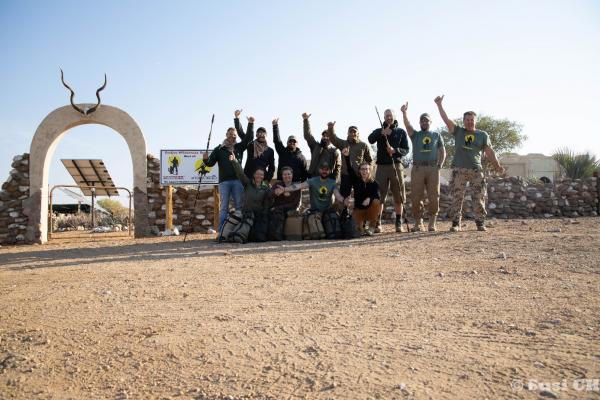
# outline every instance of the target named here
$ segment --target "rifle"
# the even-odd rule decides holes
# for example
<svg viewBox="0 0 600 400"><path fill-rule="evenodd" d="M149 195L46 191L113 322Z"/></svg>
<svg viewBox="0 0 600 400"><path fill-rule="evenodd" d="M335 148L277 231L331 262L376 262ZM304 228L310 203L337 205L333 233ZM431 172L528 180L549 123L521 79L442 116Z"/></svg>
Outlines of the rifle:
<svg viewBox="0 0 600 400"><path fill-rule="evenodd" d="M406 212L404 204L405 204L405 199L402 199L402 210L403 218L407 228L407 231L410 232L410 228L407 217L406 216ZM395 168L393 157L391 157L392 159L392 167L394 171L397 182L400 187L400 181L397 170ZM382 130L384 126L379 113L377 106L375 106L375 109L378 116L379 122ZM384 136L386 141L387 148L390 148L391 146L387 137L388 136Z"/></svg>
<svg viewBox="0 0 600 400"><path fill-rule="evenodd" d="M189 227L184 234L184 238L183 242L185 242L187 237L188 232L192 227L192 220L197 202L202 181L203 177L209 172L203 160L201 166L197 170L200 176L196 194L193 207L192 209L192 213L190 213L189 223ZM206 148L207 152L210 147L210 143L214 121L215 116L213 112ZM218 212L215 209L214 212Z"/></svg>

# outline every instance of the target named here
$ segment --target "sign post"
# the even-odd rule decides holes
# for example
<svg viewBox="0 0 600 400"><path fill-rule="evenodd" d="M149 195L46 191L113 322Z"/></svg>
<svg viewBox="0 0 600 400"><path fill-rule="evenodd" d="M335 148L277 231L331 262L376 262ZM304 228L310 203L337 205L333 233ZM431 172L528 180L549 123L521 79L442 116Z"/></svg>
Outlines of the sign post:
<svg viewBox="0 0 600 400"><path fill-rule="evenodd" d="M169 185L166 188L166 216L165 229L168 230L173 230L173 205L172 198L173 190L173 186Z"/></svg>

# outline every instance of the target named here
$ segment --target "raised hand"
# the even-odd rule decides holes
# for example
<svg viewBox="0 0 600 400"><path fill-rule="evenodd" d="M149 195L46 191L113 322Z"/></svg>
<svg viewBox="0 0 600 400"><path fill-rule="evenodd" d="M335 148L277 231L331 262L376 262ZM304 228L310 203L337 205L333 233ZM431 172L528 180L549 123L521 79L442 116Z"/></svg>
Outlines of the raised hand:
<svg viewBox="0 0 600 400"><path fill-rule="evenodd" d="M239 109L238 111L237 108L234 112L234 114L235 118L239 118L239 117L241 114L243 110L244 109Z"/></svg>
<svg viewBox="0 0 600 400"><path fill-rule="evenodd" d="M434 101L437 105L441 105L444 97L444 95L440 96L437 96L434 100Z"/></svg>
<svg viewBox="0 0 600 400"><path fill-rule="evenodd" d="M327 125L329 129L333 129L335 125L336 121L332 121L334 122L328 122Z"/></svg>
<svg viewBox="0 0 600 400"><path fill-rule="evenodd" d="M369 206L370 202L371 201L369 197L368 197L363 201L362 205L365 207Z"/></svg>
<svg viewBox="0 0 600 400"><path fill-rule="evenodd" d="M254 123L255 119L254 117L250 116L251 117L247 117L248 122L250 123Z"/></svg>
<svg viewBox="0 0 600 400"><path fill-rule="evenodd" d="M350 148L347 146L348 147L344 147L341 152L344 157L345 157L349 156L350 152Z"/></svg>
<svg viewBox="0 0 600 400"><path fill-rule="evenodd" d="M308 120L309 118L312 114L307 114L305 111L302 115L302 116L304 120Z"/></svg>
<svg viewBox="0 0 600 400"><path fill-rule="evenodd" d="M400 109L402 113L406 113L408 108L408 102L405 103L405 104L401 106L401 109Z"/></svg>
<svg viewBox="0 0 600 400"><path fill-rule="evenodd" d="M272 120L272 125L278 125L279 117Z"/></svg>
<svg viewBox="0 0 600 400"><path fill-rule="evenodd" d="M351 199L349 195L348 197L345 198L343 202L344 206L348 207L350 204Z"/></svg>
<svg viewBox="0 0 600 400"><path fill-rule="evenodd" d="M235 160L235 156L232 154L230 154L228 158L230 160L228 161L233 161Z"/></svg>
<svg viewBox="0 0 600 400"><path fill-rule="evenodd" d="M387 127L383 128L381 133L386 136L388 136L392 133L392 129L386 126Z"/></svg>
<svg viewBox="0 0 600 400"><path fill-rule="evenodd" d="M389 145L386 149L388 154L390 157L395 153L395 149L390 146Z"/></svg>

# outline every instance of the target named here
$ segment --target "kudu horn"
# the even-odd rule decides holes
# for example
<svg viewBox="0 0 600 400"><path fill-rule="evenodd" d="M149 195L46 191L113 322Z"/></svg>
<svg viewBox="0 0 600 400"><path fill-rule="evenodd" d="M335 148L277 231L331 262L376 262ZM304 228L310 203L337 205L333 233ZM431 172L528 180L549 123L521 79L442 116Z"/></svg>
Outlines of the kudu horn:
<svg viewBox="0 0 600 400"><path fill-rule="evenodd" d="M75 95L75 93L71 87L65 82L64 78L64 74L62 69L60 69L61 73L61 80L63 84L70 92L70 102L73 108L84 116L93 113L99 106L101 102L100 96L100 92L106 88L107 82L107 78L105 73L104 75L104 84L96 90L97 103L96 105L88 109L83 110L74 104L73 100Z"/></svg>

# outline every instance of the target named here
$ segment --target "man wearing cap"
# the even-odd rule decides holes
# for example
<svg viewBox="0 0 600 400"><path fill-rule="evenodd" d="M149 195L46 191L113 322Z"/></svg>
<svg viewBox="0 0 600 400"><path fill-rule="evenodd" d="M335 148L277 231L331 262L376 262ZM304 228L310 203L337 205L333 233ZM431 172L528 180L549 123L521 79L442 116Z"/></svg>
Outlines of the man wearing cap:
<svg viewBox="0 0 600 400"><path fill-rule="evenodd" d="M289 186L282 188L280 187L275 189L275 194L279 195L283 193L295 191L308 188L310 197L310 210L317 211L322 213L330 209L334 203L334 199L348 206L350 199L343 197L338 188L336 181L329 177L331 170L328 162L322 162L319 166L319 175L311 178L301 183L295 183Z"/></svg>
<svg viewBox="0 0 600 400"><path fill-rule="evenodd" d="M317 142L311 132L309 118L311 114L302 113L304 137L308 144L311 151L311 158L308 173L311 177L319 175L319 167L323 162L327 162L332 168L330 175L330 177L338 182L340 177L341 162L340 151L334 147L329 139L327 129L322 132L321 142Z"/></svg>
<svg viewBox="0 0 600 400"><path fill-rule="evenodd" d="M435 98L434 102L436 103L440 114L448 128L448 132L455 137L455 153L452 163L451 193L452 203L448 213L452 223L451 231L455 232L461 230L462 207L467 183L468 182L473 191L473 200L476 225L478 231L486 231L485 222L486 215L485 202L487 193L486 182L481 162L482 152L490 159L497 171L502 174L505 170L499 163L490 142L488 133L476 129L476 112L468 111L463 114L463 121L464 127L457 126L447 115L442 105L443 95Z"/></svg>
<svg viewBox="0 0 600 400"><path fill-rule="evenodd" d="M282 169L286 166L292 168L293 172L294 181L304 182L307 178L307 162L302 152L297 146L298 142L296 136L292 135L287 138L287 146L284 146L280 138L278 123L279 118L277 118L272 121L273 129L273 136L275 147L279 157L277 172L277 179L282 181Z"/></svg>
<svg viewBox="0 0 600 400"><path fill-rule="evenodd" d="M411 172L411 186L412 212L416 222L412 232L423 231L423 197L424 189L427 189L429 220L428 231L436 231L436 222L439 209L440 183L440 170L444 162L446 155L443 138L439 133L430 131L431 117L426 112L420 116L420 131L415 131L407 116L408 102L401 107L405 127L412 142L413 156L413 166Z"/></svg>
<svg viewBox="0 0 600 400"><path fill-rule="evenodd" d="M347 133L347 140L339 139L334 132L335 122L328 122L328 128L327 133L330 141L340 151L347 147L349 148L349 155L350 165L346 162L346 157L342 158L342 163L340 181L340 192L344 197L348 197L352 189L352 180L349 175L348 168L352 168L357 175L359 174L359 165L364 162L371 164L373 161L370 146L366 143L361 141L359 137L359 132L357 126L349 126Z"/></svg>
<svg viewBox="0 0 600 400"><path fill-rule="evenodd" d="M388 109L384 111L384 121L382 127L374 130L368 137L368 141L372 144L377 143L377 163L376 179L380 185L381 195L381 212L383 211L388 191L391 187L393 198L396 217L395 228L397 232L403 232L402 223L403 205L405 201L404 170L402 163L402 159L409 153L410 149L407 135L405 131L399 127L392 110Z"/></svg>
<svg viewBox="0 0 600 400"><path fill-rule="evenodd" d="M265 182L270 182L273 177L275 169L274 150L267 145L266 130L264 127L259 127L256 131L256 139L249 142L246 149L247 155L247 160L244 169L244 173L249 179L253 179L253 175L257 168L262 168L265 172ZM243 142L246 136L240 122L239 117L242 110L235 110L234 115L234 124L237 134Z"/></svg>

